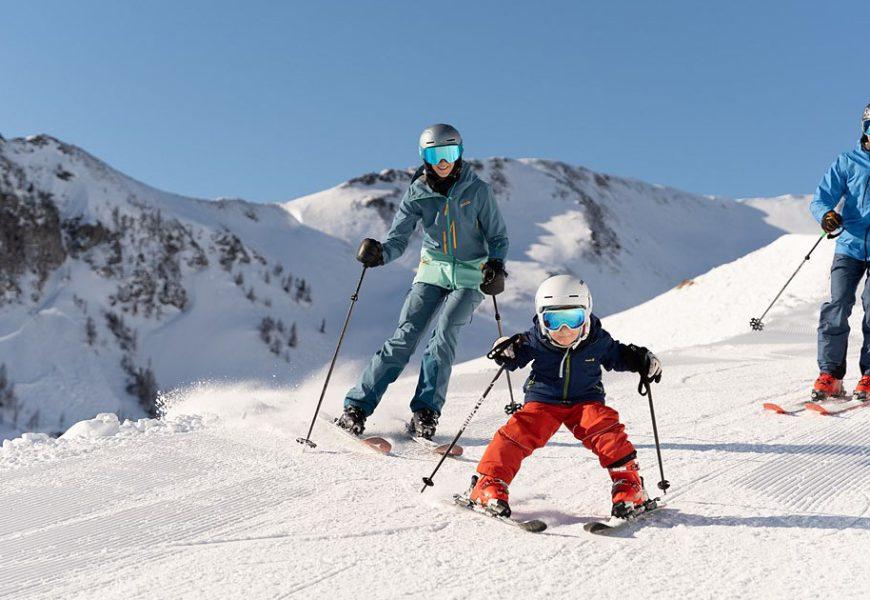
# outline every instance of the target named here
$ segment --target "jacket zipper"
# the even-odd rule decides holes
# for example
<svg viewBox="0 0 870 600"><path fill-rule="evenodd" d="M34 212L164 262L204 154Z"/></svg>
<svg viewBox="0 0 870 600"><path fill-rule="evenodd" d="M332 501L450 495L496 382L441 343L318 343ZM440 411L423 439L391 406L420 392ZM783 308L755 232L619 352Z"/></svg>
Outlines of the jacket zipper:
<svg viewBox="0 0 870 600"><path fill-rule="evenodd" d="M565 373L563 387L563 401L567 401L570 379L571 370L570 369L571 357L570 350L566 360L565 369Z"/></svg>

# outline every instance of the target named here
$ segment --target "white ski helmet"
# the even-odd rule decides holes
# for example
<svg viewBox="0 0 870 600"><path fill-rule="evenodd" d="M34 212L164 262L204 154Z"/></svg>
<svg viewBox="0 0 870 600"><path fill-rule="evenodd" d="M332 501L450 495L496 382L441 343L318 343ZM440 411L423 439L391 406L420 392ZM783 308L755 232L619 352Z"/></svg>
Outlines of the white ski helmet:
<svg viewBox="0 0 870 600"><path fill-rule="evenodd" d="M866 131L869 124L870 126L870 103L865 108L862 115L861 126L861 131L862 139L866 135Z"/></svg>
<svg viewBox="0 0 870 600"><path fill-rule="evenodd" d="M549 337L549 333L543 323L543 312L549 308L583 307L588 315L581 328L580 334L575 345L587 338L590 332L590 317L593 305L592 296L586 283L569 275L557 275L549 278L540 285L535 295L535 308L540 330L544 336Z"/></svg>

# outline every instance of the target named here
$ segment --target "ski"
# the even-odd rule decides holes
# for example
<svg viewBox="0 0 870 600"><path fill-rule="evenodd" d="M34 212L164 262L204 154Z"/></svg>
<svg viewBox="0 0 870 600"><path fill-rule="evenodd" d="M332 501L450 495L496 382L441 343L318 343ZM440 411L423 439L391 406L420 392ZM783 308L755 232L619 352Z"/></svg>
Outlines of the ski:
<svg viewBox="0 0 870 600"><path fill-rule="evenodd" d="M806 410L806 402L802 402L797 405L784 407L783 405L775 403L763 403L763 409L782 415L796 415Z"/></svg>
<svg viewBox="0 0 870 600"><path fill-rule="evenodd" d="M587 523L583 527L585 531L593 534L604 535L613 532L633 523L650 513L656 511L666 505L657 497L646 502L627 517L623 518L612 516L609 519Z"/></svg>
<svg viewBox="0 0 870 600"><path fill-rule="evenodd" d="M389 455L392 449L392 444L387 440L381 437L375 436L360 437L353 434L337 425L337 419L320 410L318 417L330 424L333 428L345 436L382 455Z"/></svg>
<svg viewBox="0 0 870 600"><path fill-rule="evenodd" d="M540 520L535 519L523 521L508 516L504 516L497 514L478 504L473 502L465 494L454 494L453 500L456 505L478 514L486 516L510 526L518 528L524 531L535 533L543 532L547 528L547 524Z"/></svg>
<svg viewBox="0 0 870 600"><path fill-rule="evenodd" d="M870 406L870 402L858 400L846 400L836 403L829 402L825 403L819 402L810 402L805 405L806 409L820 414L826 416L831 416L850 411L865 406Z"/></svg>
<svg viewBox="0 0 870 600"><path fill-rule="evenodd" d="M822 409L830 405L838 405L850 401L844 396L833 396L827 398L813 399L800 401L794 404L785 405L771 402L763 403L763 408L777 414L791 416L799 414L808 410L822 413Z"/></svg>
<svg viewBox="0 0 870 600"><path fill-rule="evenodd" d="M415 435L409 423L404 423L406 435L413 441L418 444L439 455L446 455L455 458L461 457L464 451L463 447L458 444L454 445L452 449L448 452L451 444L438 444L437 442Z"/></svg>

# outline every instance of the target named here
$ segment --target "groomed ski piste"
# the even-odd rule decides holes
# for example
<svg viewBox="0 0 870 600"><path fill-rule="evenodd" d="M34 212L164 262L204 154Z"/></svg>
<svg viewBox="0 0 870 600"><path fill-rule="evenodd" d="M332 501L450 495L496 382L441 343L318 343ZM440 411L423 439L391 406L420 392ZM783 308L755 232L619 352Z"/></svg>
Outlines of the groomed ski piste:
<svg viewBox="0 0 870 600"><path fill-rule="evenodd" d="M392 456L379 456L318 422L312 434L318 448L303 451L294 438L305 434L323 379L316 376L296 389L267 389L252 383L202 385L172 395L164 420L119 423L111 414L76 425L57 441L36 434L5 442L0 454L0 597L6 598L473 598L868 598L870 586L866 561L870 540L870 410L856 410L839 417L777 415L761 410L763 401L793 402L805 398L815 376L815 328L818 306L825 296L833 243L823 243L767 317L764 332L750 332L748 318L758 316L813 243L813 235L791 235L604 322L617 339L649 346L664 360L664 378L653 390L669 489L666 508L607 537L584 533L583 524L608 515L610 479L594 458L563 429L526 462L510 490L516 518L545 520L547 531L531 534L451 506L452 493L463 491L488 440L506 418L507 389L501 380L461 439L466 455L445 461L431 488L421 495L421 477L429 475L438 458L401 433L417 374L412 366L390 390L365 432L392 440ZM659 480L647 401L637 394L634 374L605 374L609 403L619 411L635 444L650 493ZM437 440L449 442L497 368L481 358L457 365ZM324 405L333 414L356 374L355 369L338 369ZM855 385L861 314L854 315L847 389Z"/></svg>

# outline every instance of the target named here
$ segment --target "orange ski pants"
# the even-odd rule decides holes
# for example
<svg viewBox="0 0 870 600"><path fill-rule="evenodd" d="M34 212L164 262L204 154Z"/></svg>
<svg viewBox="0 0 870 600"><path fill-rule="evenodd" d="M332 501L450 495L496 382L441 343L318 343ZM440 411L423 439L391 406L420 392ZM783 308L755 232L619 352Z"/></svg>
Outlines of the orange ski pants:
<svg viewBox="0 0 870 600"><path fill-rule="evenodd" d="M544 446L563 423L572 434L597 456L602 467L616 466L626 458L634 455L635 449L627 437L617 411L599 402L590 402L566 406L536 402L527 402L522 409L513 415L496 433L478 464L477 471L482 474L489 475L510 483L519 470L522 460L531 455L533 451Z"/></svg>

